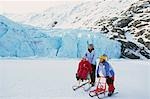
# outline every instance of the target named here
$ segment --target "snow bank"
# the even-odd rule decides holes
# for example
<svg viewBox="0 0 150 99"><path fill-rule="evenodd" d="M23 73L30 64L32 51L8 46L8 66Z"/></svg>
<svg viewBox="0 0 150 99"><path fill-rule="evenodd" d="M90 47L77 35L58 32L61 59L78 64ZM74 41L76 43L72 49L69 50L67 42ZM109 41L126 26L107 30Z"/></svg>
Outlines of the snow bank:
<svg viewBox="0 0 150 99"><path fill-rule="evenodd" d="M84 92L82 88L74 92L71 87L76 83L75 75L77 68L78 62L80 61L71 59L63 60L65 59L58 60L54 59L50 60L43 60L39 59L41 60L1 60L0 63L0 99L90 99L92 98L88 96L88 92ZM110 60L110 62L114 69L116 74L115 79L115 86L117 91L119 91L119 94L107 99L149 99L150 97L150 85L149 87L150 77L149 79L150 73L149 74L150 68L150 61L128 60ZM97 97L93 98L97 99Z"/></svg>
<svg viewBox="0 0 150 99"><path fill-rule="evenodd" d="M29 57L33 56L42 57L66 57L71 58L82 57L86 51L87 49L87 45L90 43L94 43L97 55L106 54L111 58L119 58L121 53L120 54L121 46L120 48L120 43L108 39L104 36L99 33L95 33L87 30L73 29L58 29L48 30L38 29L34 27L30 26L27 26L15 23L8 19L2 16L0 16L0 56L3 57Z"/></svg>

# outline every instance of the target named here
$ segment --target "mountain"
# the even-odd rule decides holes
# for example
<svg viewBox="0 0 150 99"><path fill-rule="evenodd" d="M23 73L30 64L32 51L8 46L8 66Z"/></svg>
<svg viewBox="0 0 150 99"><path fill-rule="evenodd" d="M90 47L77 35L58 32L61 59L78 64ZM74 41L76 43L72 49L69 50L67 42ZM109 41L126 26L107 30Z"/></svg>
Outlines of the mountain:
<svg viewBox="0 0 150 99"><path fill-rule="evenodd" d="M105 18L109 18L113 16L118 16L123 10L128 8L131 4L139 0L94 0L96 1L91 0L93 1L88 1L70 2L66 3L63 5L54 7L50 7L50 8L40 13L25 15L18 15L18 18L17 15L13 15L5 14L6 17L7 15L11 19L15 21L22 22L26 24L30 24L31 25L40 27L44 28L48 28L48 29L53 27L62 28L75 28L82 27L80 28L86 27L93 26L96 20Z"/></svg>
<svg viewBox="0 0 150 99"><path fill-rule="evenodd" d="M97 30L103 31L103 33L109 37L111 39L116 40L122 43L122 57L136 58L138 59L142 56L146 57L146 58L150 59L150 28L149 30L150 24L150 1L148 0L141 0L137 2L132 4L127 10L122 11L121 15L117 17L111 17L113 18L98 21L95 23L95 27L92 27L92 29Z"/></svg>
<svg viewBox="0 0 150 99"><path fill-rule="evenodd" d="M92 1L80 2L73 4L67 3L64 5L54 7L50 7L50 8L40 13L36 14L34 14L20 18L21 16L18 19L17 17L13 20L34 26L46 29L55 29L59 28L64 29L83 29L90 30L89 33L91 32L95 32L99 34L105 35L106 37L110 39L121 43L121 57L123 58L138 59L150 59L150 36L149 23L150 25L149 18L150 14L149 12L150 6L149 0L100 0L96 1ZM7 16L12 19L11 16Z"/></svg>

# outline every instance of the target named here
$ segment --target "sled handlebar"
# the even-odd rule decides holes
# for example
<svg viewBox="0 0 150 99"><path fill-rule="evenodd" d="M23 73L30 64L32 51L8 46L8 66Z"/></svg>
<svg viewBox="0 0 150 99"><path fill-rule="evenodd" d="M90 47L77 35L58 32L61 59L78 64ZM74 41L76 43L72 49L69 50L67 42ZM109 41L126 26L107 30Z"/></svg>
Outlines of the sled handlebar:
<svg viewBox="0 0 150 99"><path fill-rule="evenodd" d="M106 79L106 77L102 76L100 76L98 80L98 85L102 83L105 84L107 82L101 82L101 80L102 78Z"/></svg>

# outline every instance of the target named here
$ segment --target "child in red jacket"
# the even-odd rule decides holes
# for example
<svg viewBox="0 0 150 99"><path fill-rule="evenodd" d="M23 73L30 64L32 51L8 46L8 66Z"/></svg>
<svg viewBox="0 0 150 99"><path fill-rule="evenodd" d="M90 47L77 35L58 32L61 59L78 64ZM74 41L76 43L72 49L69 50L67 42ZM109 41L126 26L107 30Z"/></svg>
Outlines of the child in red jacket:
<svg viewBox="0 0 150 99"><path fill-rule="evenodd" d="M77 80L83 80L81 81L85 80L89 80L91 78L88 78L88 74L89 76L92 72L92 67L88 60L84 57L83 57L78 66L78 69L76 75Z"/></svg>

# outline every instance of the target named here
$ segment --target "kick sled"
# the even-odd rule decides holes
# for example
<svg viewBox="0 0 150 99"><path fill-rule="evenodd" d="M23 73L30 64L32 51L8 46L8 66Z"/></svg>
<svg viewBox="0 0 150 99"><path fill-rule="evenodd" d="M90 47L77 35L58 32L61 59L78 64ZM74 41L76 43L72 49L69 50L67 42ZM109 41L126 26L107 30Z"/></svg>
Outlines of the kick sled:
<svg viewBox="0 0 150 99"><path fill-rule="evenodd" d="M97 97L98 99L102 99L108 97L107 93L108 95L108 91L106 89L106 78L102 76L101 75L98 81L98 83L95 89L90 91L89 94L90 97ZM112 95L112 96L116 94L118 94L118 92L114 92Z"/></svg>

